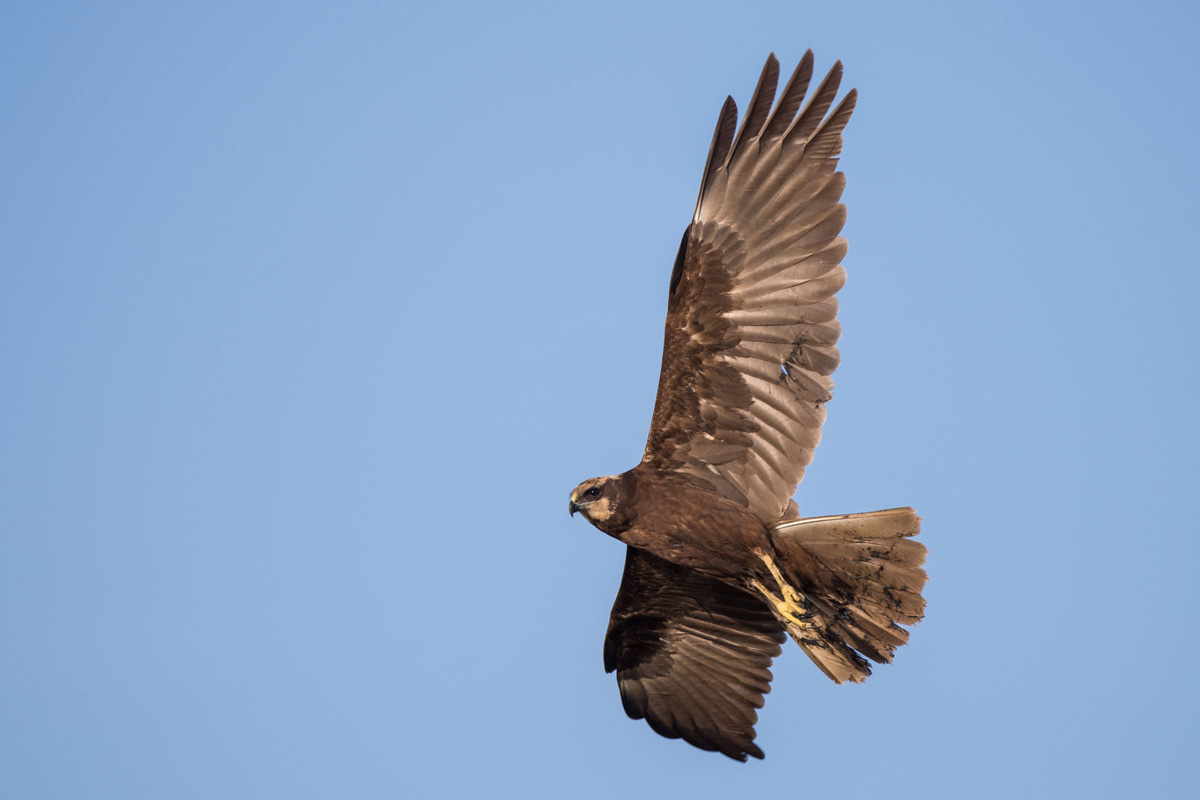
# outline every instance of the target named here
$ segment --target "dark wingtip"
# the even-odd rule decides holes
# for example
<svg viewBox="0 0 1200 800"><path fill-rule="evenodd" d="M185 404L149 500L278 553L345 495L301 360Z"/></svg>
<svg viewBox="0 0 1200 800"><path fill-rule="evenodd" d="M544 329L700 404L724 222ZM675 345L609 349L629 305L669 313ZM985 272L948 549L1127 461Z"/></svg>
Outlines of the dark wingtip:
<svg viewBox="0 0 1200 800"><path fill-rule="evenodd" d="M743 150L746 142L757 139L762 132L774 102L779 76L779 61L772 52L766 60L753 94L747 106L741 126L725 160L726 167Z"/></svg>
<svg viewBox="0 0 1200 800"><path fill-rule="evenodd" d="M751 742L743 745L734 745L721 749L720 752L730 758L746 764L748 757L752 757L758 760L764 760L765 754L755 743Z"/></svg>
<svg viewBox="0 0 1200 800"><path fill-rule="evenodd" d="M703 175L693 219L697 219L706 190L717 172L724 164L735 136L737 120L737 107L733 97L729 95L721 108Z"/></svg>

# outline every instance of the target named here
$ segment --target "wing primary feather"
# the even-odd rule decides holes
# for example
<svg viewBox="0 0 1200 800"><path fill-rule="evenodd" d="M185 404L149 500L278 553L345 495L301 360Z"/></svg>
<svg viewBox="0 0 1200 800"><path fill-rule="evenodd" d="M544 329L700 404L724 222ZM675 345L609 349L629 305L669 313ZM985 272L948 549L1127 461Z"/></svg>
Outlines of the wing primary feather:
<svg viewBox="0 0 1200 800"><path fill-rule="evenodd" d="M731 148L725 163L726 167L742 153L750 140L757 139L770 112L777 86L779 73L779 63L774 53L771 53L766 62L753 95L747 108L739 131Z"/></svg>
<svg viewBox="0 0 1200 800"><path fill-rule="evenodd" d="M840 154L841 146L841 133L847 124L856 105L857 97L857 89L851 89L812 137L809 146L814 154L820 158L835 158Z"/></svg>
<svg viewBox="0 0 1200 800"><path fill-rule="evenodd" d="M779 100L774 111L768 120L762 132L762 139L772 139L783 135L789 126L802 103L813 74L814 56L810 48L804 55L794 71Z"/></svg>
<svg viewBox="0 0 1200 800"><path fill-rule="evenodd" d="M845 185L844 173L832 172L826 180L816 181L809 191L797 198L793 213L782 214L762 226L760 234L764 243L759 257L762 263L746 271L746 280L751 283L759 280L765 271L776 271L812 255L812 251L795 251L790 247L798 237L828 216L839 201ZM776 261L776 256L787 255L783 262Z"/></svg>
<svg viewBox="0 0 1200 800"><path fill-rule="evenodd" d="M805 142L821 123L835 96L839 87L843 72L843 67L839 59L833 66L822 81L803 111L797 117L784 135L785 142Z"/></svg>
<svg viewBox="0 0 1200 800"><path fill-rule="evenodd" d="M728 96L720 112L709 154L706 163L694 214L693 221L698 220L701 206L708 187L712 182L717 172L724 164L732 143L737 119L737 106L732 96Z"/></svg>

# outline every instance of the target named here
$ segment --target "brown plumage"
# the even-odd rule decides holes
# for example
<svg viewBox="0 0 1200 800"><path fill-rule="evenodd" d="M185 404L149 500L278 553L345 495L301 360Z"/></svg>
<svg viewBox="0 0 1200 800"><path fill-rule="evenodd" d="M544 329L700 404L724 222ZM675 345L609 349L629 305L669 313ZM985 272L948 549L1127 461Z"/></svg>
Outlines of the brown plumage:
<svg viewBox="0 0 1200 800"><path fill-rule="evenodd" d="M741 760L764 755L754 742L754 726L772 677L769 668L788 634L834 682L861 681L871 673L868 661L889 662L923 612L924 546L911 539L920 529L912 508L801 520L792 496L817 446L839 356L836 293L844 283L844 177L836 169L844 129L855 105L854 89L831 111L843 69L837 62L801 110L812 74L812 51L804 56L773 109L779 62L770 55L739 131L732 97L721 110L692 221L685 232L671 277L661 377L647 445L641 463L625 474L583 481L572 493L570 509L628 545L625 570L604 644L605 669L615 671L627 715L646 719L656 732Z"/></svg>

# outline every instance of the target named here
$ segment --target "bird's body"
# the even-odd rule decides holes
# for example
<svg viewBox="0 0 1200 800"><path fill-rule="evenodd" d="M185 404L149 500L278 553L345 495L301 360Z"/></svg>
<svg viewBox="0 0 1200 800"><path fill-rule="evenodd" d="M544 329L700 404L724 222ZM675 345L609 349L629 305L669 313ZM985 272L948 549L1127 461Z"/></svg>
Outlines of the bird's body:
<svg viewBox="0 0 1200 800"><path fill-rule="evenodd" d="M616 672L626 712L661 733L742 760L763 753L754 743L756 715L771 680L769 665L789 634L826 675L837 682L860 681L871 673L867 659L887 663L923 613L924 547L910 538L919 531L919 520L910 508L802 520L792 497L817 444L839 357L836 291L844 284L843 177L836 169L842 131L855 105L853 89L829 115L842 70L837 63L801 110L813 66L808 52L772 110L778 72L775 56L769 58L736 138L736 109L730 97L722 109L692 222L685 232L671 277L660 387L642 462L623 474L584 481L571 494L570 509L628 546L625 571L605 639L605 670Z"/></svg>
<svg viewBox="0 0 1200 800"><path fill-rule="evenodd" d="M756 565L752 552L769 546L769 531L760 519L742 506L670 474L664 475L640 465L628 472L608 480L613 496L606 499L611 513L606 514L603 507L591 510L587 517L597 528L630 546L717 579L732 583L742 583L755 575Z"/></svg>

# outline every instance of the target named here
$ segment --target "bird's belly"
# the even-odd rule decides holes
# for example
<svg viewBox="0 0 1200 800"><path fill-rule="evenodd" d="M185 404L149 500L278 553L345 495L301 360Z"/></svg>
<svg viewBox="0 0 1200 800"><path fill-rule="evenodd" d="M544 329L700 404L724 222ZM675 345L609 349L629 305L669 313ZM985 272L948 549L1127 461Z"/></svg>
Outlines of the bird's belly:
<svg viewBox="0 0 1200 800"><path fill-rule="evenodd" d="M621 537L629 545L646 550L666 560L727 582L738 583L754 574L757 562L753 551L768 546L765 528L754 518L751 524L740 524L740 520L722 520L723 524L678 524L652 529L632 528Z"/></svg>

